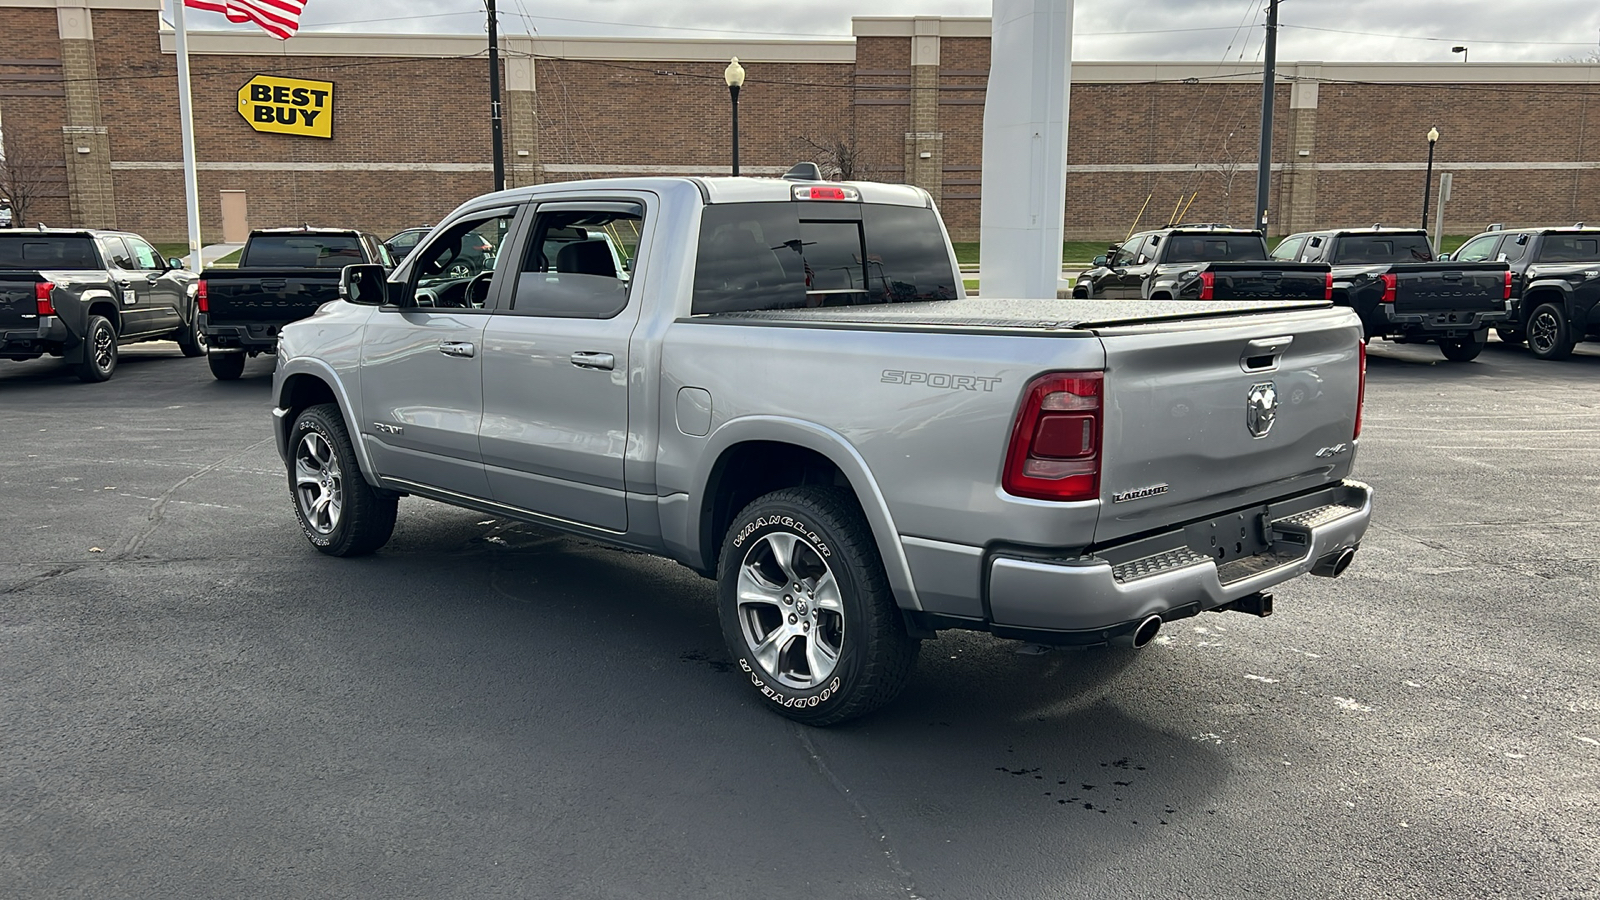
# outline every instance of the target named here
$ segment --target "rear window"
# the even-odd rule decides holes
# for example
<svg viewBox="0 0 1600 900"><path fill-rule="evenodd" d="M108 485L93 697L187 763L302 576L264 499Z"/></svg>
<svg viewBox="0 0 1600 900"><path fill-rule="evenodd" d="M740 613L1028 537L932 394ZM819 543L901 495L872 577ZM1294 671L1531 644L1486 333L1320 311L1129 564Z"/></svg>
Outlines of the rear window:
<svg viewBox="0 0 1600 900"><path fill-rule="evenodd" d="M1263 237L1256 235L1238 235L1174 233L1167 237L1168 249L1163 261L1167 263L1184 263L1222 261L1260 261L1269 259Z"/></svg>
<svg viewBox="0 0 1600 900"><path fill-rule="evenodd" d="M99 269L100 265L92 240L88 237L31 235L0 235L0 268L13 269L54 269L63 270Z"/></svg>
<svg viewBox="0 0 1600 900"><path fill-rule="evenodd" d="M699 314L956 299L955 273L936 213L931 208L798 201L789 202L710 205L703 213L691 313Z"/></svg>
<svg viewBox="0 0 1600 900"><path fill-rule="evenodd" d="M352 235L310 235L286 234L254 236L248 242L241 263L243 267L324 268L341 268L346 265L364 263L359 237Z"/></svg>
<svg viewBox="0 0 1600 900"><path fill-rule="evenodd" d="M1433 260L1432 250L1426 237L1422 235L1348 235L1339 238L1335 249L1334 262L1346 264L1427 262Z"/></svg>
<svg viewBox="0 0 1600 900"><path fill-rule="evenodd" d="M1546 235L1539 256L1540 262L1586 262L1600 260L1600 237L1594 236L1560 235Z"/></svg>

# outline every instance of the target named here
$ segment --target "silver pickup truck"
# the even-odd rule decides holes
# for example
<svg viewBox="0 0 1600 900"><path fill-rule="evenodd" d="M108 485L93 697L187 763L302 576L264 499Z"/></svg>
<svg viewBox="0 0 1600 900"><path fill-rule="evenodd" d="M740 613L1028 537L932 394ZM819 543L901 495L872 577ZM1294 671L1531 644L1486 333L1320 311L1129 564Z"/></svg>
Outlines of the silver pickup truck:
<svg viewBox="0 0 1600 900"><path fill-rule="evenodd" d="M1322 302L1013 301L965 297L947 235L928 195L912 186L684 176L551 184L483 196L456 209L391 275L374 265L345 269L341 298L283 329L274 384L276 436L301 529L318 550L340 556L370 553L389 540L399 499L410 494L667 556L716 581L723 632L742 679L777 712L819 726L861 715L893 699L910 676L920 640L954 627L1055 644L1148 644L1164 622L1218 609L1270 614L1272 586L1306 573L1335 577L1348 565L1370 521L1371 490L1348 478L1359 435L1365 369L1361 325L1354 312ZM490 235L500 249L492 269L458 280L439 265L466 232Z"/></svg>

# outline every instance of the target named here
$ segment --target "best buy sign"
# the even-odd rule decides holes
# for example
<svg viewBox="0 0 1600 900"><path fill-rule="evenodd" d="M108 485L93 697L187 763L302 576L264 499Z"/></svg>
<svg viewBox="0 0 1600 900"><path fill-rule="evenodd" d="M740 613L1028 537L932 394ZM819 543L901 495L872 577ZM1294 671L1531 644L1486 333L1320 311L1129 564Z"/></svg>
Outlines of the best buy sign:
<svg viewBox="0 0 1600 900"><path fill-rule="evenodd" d="M238 111L256 131L280 133L325 138L332 138L333 82L296 79L257 75L238 91Z"/></svg>

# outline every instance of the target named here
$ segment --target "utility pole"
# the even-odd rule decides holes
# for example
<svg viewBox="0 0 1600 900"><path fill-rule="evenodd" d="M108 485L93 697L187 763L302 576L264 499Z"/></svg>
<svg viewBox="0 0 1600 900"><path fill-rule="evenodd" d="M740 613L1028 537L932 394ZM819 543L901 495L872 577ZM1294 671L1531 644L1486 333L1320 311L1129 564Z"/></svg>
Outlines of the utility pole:
<svg viewBox="0 0 1600 900"><path fill-rule="evenodd" d="M505 177L498 41L496 0L486 0L488 19L488 53L490 84L494 190L505 190Z"/></svg>
<svg viewBox="0 0 1600 900"><path fill-rule="evenodd" d="M1256 227L1266 231L1270 180L1275 80L1276 48L1279 0L1269 0L1265 45L1265 59L1261 121L1261 138L1258 169L1258 184L1256 208Z"/></svg>

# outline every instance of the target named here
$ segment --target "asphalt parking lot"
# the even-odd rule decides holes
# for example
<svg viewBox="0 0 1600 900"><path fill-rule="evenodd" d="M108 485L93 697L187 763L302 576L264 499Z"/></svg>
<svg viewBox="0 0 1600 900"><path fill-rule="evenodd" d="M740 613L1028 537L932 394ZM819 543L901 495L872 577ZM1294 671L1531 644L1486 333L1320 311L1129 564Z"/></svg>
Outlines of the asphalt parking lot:
<svg viewBox="0 0 1600 900"><path fill-rule="evenodd" d="M866 720L819 732L769 714L729 669L712 605L713 586L672 563L417 499L404 501L394 541L372 558L338 561L313 552L297 531L267 422L271 358L252 360L243 380L224 384L168 344L128 348L112 382L86 386L50 359L0 367L0 897L1033 898L1600 897L1600 699L1596 647L1600 565L1600 347L1584 344L1570 361L1547 364L1494 342L1474 364L1443 363L1435 348L1373 343L1358 475L1379 489L1374 528L1343 579L1301 579L1279 590L1273 618L1210 614L1174 623L1144 652L1041 648L973 634L924 643L918 674L897 704Z"/></svg>

